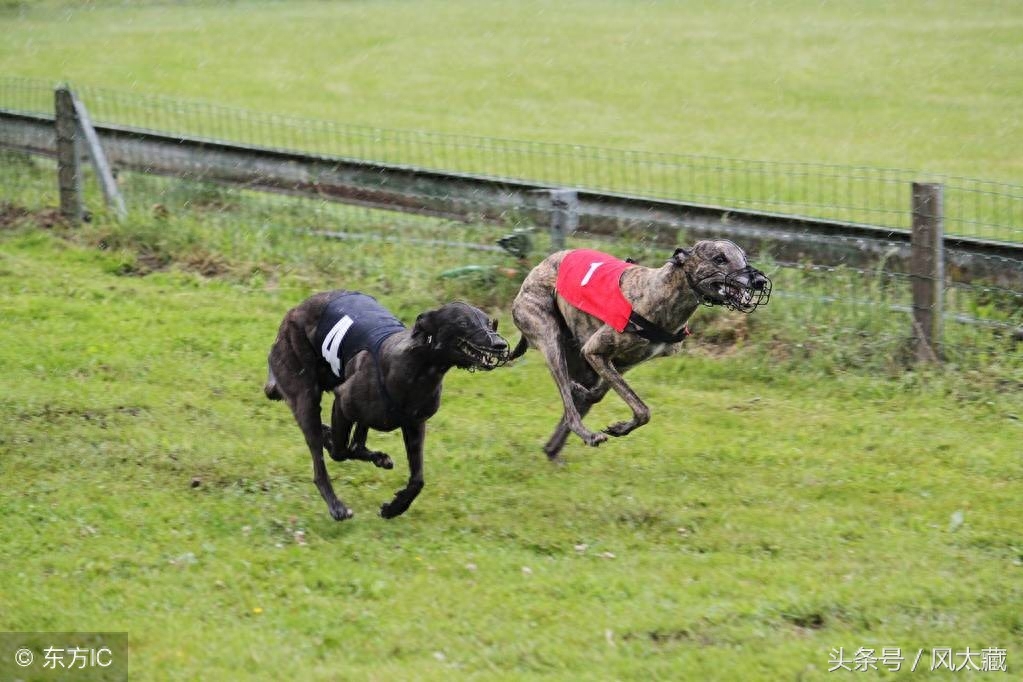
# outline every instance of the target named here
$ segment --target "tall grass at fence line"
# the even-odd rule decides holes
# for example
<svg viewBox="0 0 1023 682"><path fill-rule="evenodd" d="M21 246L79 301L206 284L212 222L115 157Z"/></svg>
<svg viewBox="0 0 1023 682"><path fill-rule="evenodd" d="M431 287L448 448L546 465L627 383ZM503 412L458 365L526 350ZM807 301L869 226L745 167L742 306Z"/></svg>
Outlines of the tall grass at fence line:
<svg viewBox="0 0 1023 682"><path fill-rule="evenodd" d="M71 239L118 254L111 267L127 277L168 269L205 277L225 278L245 286L293 291L294 300L324 288L363 287L409 313L451 298L462 298L495 310L507 310L526 268L544 256L550 243L543 229L533 232L534 250L525 264L495 247L499 238L512 232L513 226L467 224L259 192L124 172L118 178L129 204L129 217L120 223L104 212L96 183L86 175L87 202L95 210L92 222L64 233ZM887 269L882 261L874 268L819 267L811 263L777 263L766 257L755 263L775 281L772 303L749 316L712 309L698 310L692 325L698 332L689 345L695 352L760 354L774 362L823 371L899 372L909 365L912 330L909 278ZM950 288L946 295L945 351L950 360L961 368L997 368L1010 374L1023 372L1023 354L1012 333L1023 324L1023 293L977 284ZM15 154L0 170L3 201L33 210L56 204L53 162ZM669 251L646 240L640 228L612 241L571 237L570 246L594 246L654 267L661 265Z"/></svg>
<svg viewBox="0 0 1023 682"><path fill-rule="evenodd" d="M401 295L403 306L413 311L442 297L469 297L495 308L504 306L516 289L515 258L498 247L497 240L513 231L514 225L466 224L438 218L416 217L317 200L254 192L212 184L123 172L117 178L129 210L128 218L119 222L105 212L97 183L85 168L83 187L91 221L64 233L70 238L119 255L114 268L126 275L141 275L170 268L229 279L248 286L294 288L298 297L317 289L353 286L356 282L382 296ZM17 162L0 166L0 202L35 211L58 204L53 161L17 154ZM538 249L546 249L547 239L542 232L532 237Z"/></svg>
<svg viewBox="0 0 1023 682"><path fill-rule="evenodd" d="M59 202L56 165L52 160L0 148L0 201L31 210L57 206Z"/></svg>

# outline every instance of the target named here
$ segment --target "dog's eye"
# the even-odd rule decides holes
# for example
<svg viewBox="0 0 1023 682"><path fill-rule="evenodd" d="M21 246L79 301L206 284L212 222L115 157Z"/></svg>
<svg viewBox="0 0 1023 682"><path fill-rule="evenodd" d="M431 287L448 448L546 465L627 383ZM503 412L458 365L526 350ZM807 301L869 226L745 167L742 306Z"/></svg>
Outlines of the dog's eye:
<svg viewBox="0 0 1023 682"><path fill-rule="evenodd" d="M727 264L728 260L726 256L722 254L718 254L713 258L713 262L719 265L723 265Z"/></svg>

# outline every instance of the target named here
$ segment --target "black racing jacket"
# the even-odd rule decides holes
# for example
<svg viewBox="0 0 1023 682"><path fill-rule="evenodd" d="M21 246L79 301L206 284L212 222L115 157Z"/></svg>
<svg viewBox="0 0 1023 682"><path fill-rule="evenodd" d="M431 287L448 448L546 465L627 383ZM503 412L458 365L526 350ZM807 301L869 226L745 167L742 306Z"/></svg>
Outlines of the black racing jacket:
<svg viewBox="0 0 1023 682"><path fill-rule="evenodd" d="M346 292L333 299L324 310L317 326L314 342L324 361L329 365L333 382L325 388L332 389L344 380L346 364L362 350L369 350L379 368L378 352L384 340L405 328L399 320L372 297L358 292Z"/></svg>

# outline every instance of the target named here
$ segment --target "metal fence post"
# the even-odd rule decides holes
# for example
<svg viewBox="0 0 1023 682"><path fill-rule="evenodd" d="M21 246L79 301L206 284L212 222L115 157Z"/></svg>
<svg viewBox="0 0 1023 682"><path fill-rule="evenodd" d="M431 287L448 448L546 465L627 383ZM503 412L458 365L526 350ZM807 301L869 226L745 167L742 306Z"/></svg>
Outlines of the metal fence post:
<svg viewBox="0 0 1023 682"><path fill-rule="evenodd" d="M123 219L126 214L126 208L115 179L87 110L85 106L72 91L70 94L76 118L77 130L81 134L96 173L104 198L107 207L112 210L116 218Z"/></svg>
<svg viewBox="0 0 1023 682"><path fill-rule="evenodd" d="M578 228L578 196L576 190L562 189L550 189L550 196L551 212L550 221L551 251L564 250L567 236L572 233Z"/></svg>
<svg viewBox="0 0 1023 682"><path fill-rule="evenodd" d="M914 183L912 187L912 223L910 269L912 288L913 328L915 343L915 357L918 362L941 362L941 352L944 274L943 231L943 186L938 183Z"/></svg>
<svg viewBox="0 0 1023 682"><path fill-rule="evenodd" d="M75 226L81 222L83 214L83 205L80 160L77 151L77 135L74 102L70 89L66 86L60 86L55 91L55 119L60 209L62 216Z"/></svg>

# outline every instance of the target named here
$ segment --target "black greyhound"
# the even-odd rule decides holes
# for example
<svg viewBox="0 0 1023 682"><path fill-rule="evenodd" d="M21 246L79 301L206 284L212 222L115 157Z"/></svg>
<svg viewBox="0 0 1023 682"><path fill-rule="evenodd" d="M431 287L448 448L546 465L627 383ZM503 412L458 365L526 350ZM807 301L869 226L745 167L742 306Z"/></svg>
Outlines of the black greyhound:
<svg viewBox="0 0 1023 682"><path fill-rule="evenodd" d="M390 431L401 428L410 470L409 483L379 510L382 517L391 519L405 512L423 488L423 451L426 421L439 410L443 377L450 368L492 370L507 360L508 343L496 333L497 326L478 308L456 301L420 314L410 330L371 297L357 292L339 290L314 295L286 313L268 358L269 374L264 390L269 399L287 401L303 433L313 459L314 481L334 520L350 519L354 513L335 494L323 460L324 447L336 462L350 459L374 462L377 467L394 468L390 456L366 449L367 430ZM321 395L330 390L334 395L330 428L321 423Z"/></svg>

